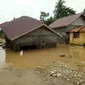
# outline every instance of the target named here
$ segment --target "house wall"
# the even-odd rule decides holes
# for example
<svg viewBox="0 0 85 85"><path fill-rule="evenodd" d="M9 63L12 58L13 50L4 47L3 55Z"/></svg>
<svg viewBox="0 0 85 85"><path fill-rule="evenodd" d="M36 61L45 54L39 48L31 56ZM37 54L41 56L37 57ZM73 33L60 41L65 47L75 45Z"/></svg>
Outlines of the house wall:
<svg viewBox="0 0 85 85"><path fill-rule="evenodd" d="M40 27L42 28L39 28L21 37L13 41L16 45L24 46L35 45L39 46L43 41L46 45L47 47L50 43L50 47L51 45L56 46L57 40L57 35L45 27Z"/></svg>
<svg viewBox="0 0 85 85"><path fill-rule="evenodd" d="M69 40L70 44L83 45L85 42L85 33L81 33L79 34L79 38L73 38L73 33L70 33L70 42Z"/></svg>
<svg viewBox="0 0 85 85"><path fill-rule="evenodd" d="M60 43L68 43L68 35L65 33L67 32L73 28L77 26L72 25L68 25L70 26L60 28L56 28L54 29L56 32L61 34L62 36L63 37L58 37L57 42Z"/></svg>
<svg viewBox="0 0 85 85"><path fill-rule="evenodd" d="M81 17L80 17L77 19L72 23L68 26L67 27L55 28L52 30L56 30L54 31L58 32L63 35L64 34L69 31L76 27L79 27L85 25L85 20Z"/></svg>
<svg viewBox="0 0 85 85"><path fill-rule="evenodd" d="M67 34L65 33L71 30L76 27L82 27L79 25L72 25L72 24L66 27L58 28L52 29L54 30L62 35L65 34Z"/></svg>
<svg viewBox="0 0 85 85"><path fill-rule="evenodd" d="M3 34L2 30L0 30L0 38L4 38L4 32Z"/></svg>
<svg viewBox="0 0 85 85"><path fill-rule="evenodd" d="M76 27L80 27L84 25L85 25L85 20L81 17L83 16L80 17L77 19L72 23L66 27L56 28L52 29L59 33L64 37L61 38L60 36L57 40L57 42L61 43L65 43L66 42L67 44L69 39L67 38L69 38L67 34L66 33Z"/></svg>
<svg viewBox="0 0 85 85"><path fill-rule="evenodd" d="M75 20L72 24L73 25L82 25L80 26L85 25L85 20L81 17L79 17L79 18Z"/></svg>
<svg viewBox="0 0 85 85"><path fill-rule="evenodd" d="M81 17L79 18L71 24L69 26L60 28L55 28L54 30L59 33L63 36L62 38L58 38L58 42L60 43L64 43L64 42L68 43L68 39L69 41L68 37L69 36L65 33L71 30L76 27L80 27L84 25L85 25L85 22Z"/></svg>

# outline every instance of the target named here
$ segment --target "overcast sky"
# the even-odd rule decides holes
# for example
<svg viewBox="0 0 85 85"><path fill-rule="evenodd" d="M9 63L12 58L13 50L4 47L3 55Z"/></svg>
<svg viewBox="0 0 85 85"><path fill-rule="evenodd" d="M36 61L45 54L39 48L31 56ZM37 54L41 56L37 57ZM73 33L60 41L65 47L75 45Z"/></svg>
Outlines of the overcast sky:
<svg viewBox="0 0 85 85"><path fill-rule="evenodd" d="M49 12L52 16L53 9L54 11L55 3L59 0L0 0L0 23L11 20L15 17L16 18L22 16L29 16L39 19L40 14L40 10L41 11ZM85 0L65 0L66 2L66 4L65 5L70 7L74 9L78 13L82 12L85 7Z"/></svg>

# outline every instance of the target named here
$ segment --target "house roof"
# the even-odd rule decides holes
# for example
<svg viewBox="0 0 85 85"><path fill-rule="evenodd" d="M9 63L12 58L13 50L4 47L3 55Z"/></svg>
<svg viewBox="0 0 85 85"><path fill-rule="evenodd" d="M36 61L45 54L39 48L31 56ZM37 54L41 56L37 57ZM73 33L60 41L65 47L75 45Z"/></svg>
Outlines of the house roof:
<svg viewBox="0 0 85 85"><path fill-rule="evenodd" d="M71 30L70 32L85 32L85 26L81 26L83 27L77 27Z"/></svg>
<svg viewBox="0 0 85 85"><path fill-rule="evenodd" d="M65 17L61 18L57 20L48 26L50 26L52 28L56 28L63 27L67 26L77 19L79 17L82 15L83 15L83 13L79 13L79 14L72 15Z"/></svg>
<svg viewBox="0 0 85 85"><path fill-rule="evenodd" d="M46 25L45 26L42 22L36 19L30 17L24 16L21 17L16 19L15 19L9 22L2 23L0 26L0 27L5 34L9 39L13 40L21 36L25 35L25 34L34 30L37 28L39 28L39 27L44 25L45 27ZM47 26L47 27L49 29L53 32L55 33L54 31ZM57 34L58 33L56 33L56 34Z"/></svg>

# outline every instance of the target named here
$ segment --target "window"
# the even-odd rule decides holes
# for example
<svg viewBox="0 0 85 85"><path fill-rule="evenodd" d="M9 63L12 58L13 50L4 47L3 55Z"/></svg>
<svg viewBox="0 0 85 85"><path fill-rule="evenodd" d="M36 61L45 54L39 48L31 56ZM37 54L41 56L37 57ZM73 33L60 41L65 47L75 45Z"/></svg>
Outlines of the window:
<svg viewBox="0 0 85 85"><path fill-rule="evenodd" d="M73 34L73 38L79 38L79 32L74 32Z"/></svg>

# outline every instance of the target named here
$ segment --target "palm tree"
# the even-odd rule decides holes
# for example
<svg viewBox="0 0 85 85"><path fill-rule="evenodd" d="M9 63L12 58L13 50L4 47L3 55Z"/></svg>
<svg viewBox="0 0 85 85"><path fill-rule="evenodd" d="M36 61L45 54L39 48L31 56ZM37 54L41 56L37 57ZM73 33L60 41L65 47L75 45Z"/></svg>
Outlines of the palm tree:
<svg viewBox="0 0 85 85"><path fill-rule="evenodd" d="M56 2L56 4L54 12L54 17L58 19L59 18L63 8L64 8L64 5L62 5L66 2L63 0L59 0L57 4Z"/></svg>
<svg viewBox="0 0 85 85"><path fill-rule="evenodd" d="M72 8L68 7L67 7L64 5L65 1L63 0L59 0L58 3L57 2L54 10L54 18L56 19L70 15L75 14L75 12Z"/></svg>

